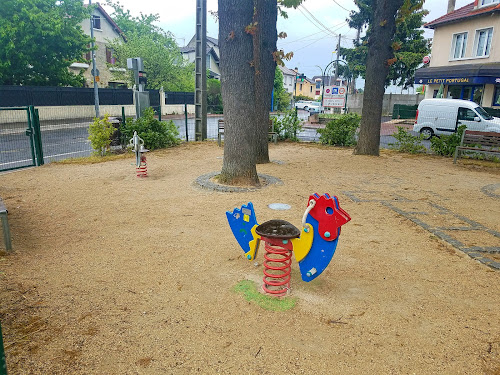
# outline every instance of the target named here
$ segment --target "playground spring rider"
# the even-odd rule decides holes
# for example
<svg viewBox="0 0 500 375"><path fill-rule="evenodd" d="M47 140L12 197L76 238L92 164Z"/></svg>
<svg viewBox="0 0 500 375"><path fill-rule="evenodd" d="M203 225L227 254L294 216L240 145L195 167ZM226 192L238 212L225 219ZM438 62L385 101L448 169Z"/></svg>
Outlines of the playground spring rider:
<svg viewBox="0 0 500 375"><path fill-rule="evenodd" d="M302 231L284 220L270 220L258 226L252 202L225 213L234 236L244 252L247 259L252 261L256 258L261 239L265 243L263 290L268 294L276 296L283 296L287 294L290 287L292 250L299 265L302 280L308 282L319 276L329 264L336 249L342 226L351 220L349 214L340 207L336 196L312 194L309 198L307 208L302 219Z"/></svg>
<svg viewBox="0 0 500 375"><path fill-rule="evenodd" d="M136 173L137 177L147 177L147 163L145 153L150 151L144 148L144 143L143 139L139 137L136 131L134 131L133 138L130 139L128 147L133 148L136 158Z"/></svg>

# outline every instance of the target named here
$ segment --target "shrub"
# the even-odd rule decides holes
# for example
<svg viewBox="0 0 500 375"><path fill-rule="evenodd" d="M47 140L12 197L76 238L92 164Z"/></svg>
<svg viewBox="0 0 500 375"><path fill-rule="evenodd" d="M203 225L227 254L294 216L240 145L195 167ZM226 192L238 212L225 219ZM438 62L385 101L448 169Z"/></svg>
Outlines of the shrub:
<svg viewBox="0 0 500 375"><path fill-rule="evenodd" d="M390 147L397 150L401 152L411 153L413 154L427 151L424 145L422 145L422 135L416 136L413 135L403 127L397 125L398 132L393 134L393 136L397 142L395 143L389 143Z"/></svg>
<svg viewBox="0 0 500 375"><path fill-rule="evenodd" d="M445 156L451 156L454 154L456 147L460 145L461 138L464 131L465 131L466 127L465 125L461 125L456 132L449 135L443 135L439 137L432 137L430 141L431 143L431 149L435 154Z"/></svg>
<svg viewBox="0 0 500 375"><path fill-rule="evenodd" d="M298 142L297 133L302 130L302 122L298 119L295 109L290 109L292 110L287 111L280 117L273 117L272 119L274 126L274 130L278 135L279 139L283 140L288 139Z"/></svg>
<svg viewBox="0 0 500 375"><path fill-rule="evenodd" d="M359 114L353 113L339 115L327 123L325 129L318 129L318 133L320 134L320 143L330 145L351 146L356 144L356 140L355 135L360 123L361 117Z"/></svg>
<svg viewBox="0 0 500 375"><path fill-rule="evenodd" d="M125 122L121 127L121 132L126 140L127 141L133 137L134 131L137 131L139 137L144 140L144 147L150 150L174 146L180 143L178 129L172 121L164 122L157 120L154 116L154 112L152 108L148 108L144 112L143 116L136 120L129 118L127 118Z"/></svg>
<svg viewBox="0 0 500 375"><path fill-rule="evenodd" d="M95 150L95 154L102 156L104 156L109 148L111 141L111 135L114 133L115 129L109 121L109 116L110 115L106 114L103 119L98 118L94 118L94 122L89 125L89 135L88 139L90 140L92 148Z"/></svg>

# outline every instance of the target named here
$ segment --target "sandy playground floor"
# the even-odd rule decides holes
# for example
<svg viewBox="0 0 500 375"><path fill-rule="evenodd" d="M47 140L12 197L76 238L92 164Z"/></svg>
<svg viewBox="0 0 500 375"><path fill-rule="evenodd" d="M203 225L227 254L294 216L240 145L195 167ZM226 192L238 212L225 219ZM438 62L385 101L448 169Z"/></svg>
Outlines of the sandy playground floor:
<svg viewBox="0 0 500 375"><path fill-rule="evenodd" d="M270 157L276 162L258 166L258 172L279 178L283 184L243 193L225 193L203 190L193 184L199 176L221 169L223 150L213 142L191 144L148 154L148 179L136 178L132 158L87 165L54 164L0 175L0 195L8 206L14 254L0 256L0 314L9 374L322 374L500 374L500 169L465 164L452 165L452 159L384 152L381 157L352 156L352 150L305 144L270 144ZM290 298L296 305L285 311L268 310L233 289L243 280L251 280L260 289L262 274L262 246L257 265L246 260L228 228L224 212L252 201L259 221L282 218L299 227L310 193L337 195L341 205L353 218L342 230L337 250L326 272L309 284L302 281L294 259ZM269 203L291 204L289 211L270 210Z"/></svg>

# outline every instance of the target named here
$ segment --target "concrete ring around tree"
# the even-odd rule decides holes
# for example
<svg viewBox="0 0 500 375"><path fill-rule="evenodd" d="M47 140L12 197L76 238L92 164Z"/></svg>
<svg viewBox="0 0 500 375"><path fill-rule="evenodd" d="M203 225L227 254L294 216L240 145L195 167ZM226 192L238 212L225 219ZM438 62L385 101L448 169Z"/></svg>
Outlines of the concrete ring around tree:
<svg viewBox="0 0 500 375"><path fill-rule="evenodd" d="M244 192L255 191L264 188L269 185L275 184L279 185L283 185L283 182L278 178L268 175L262 174L258 174L259 179L261 183L261 186L255 187L244 187L234 186L219 184L211 179L216 176L220 174L220 170L215 172L211 172L204 175L200 176L195 180L195 184L204 189L221 192Z"/></svg>

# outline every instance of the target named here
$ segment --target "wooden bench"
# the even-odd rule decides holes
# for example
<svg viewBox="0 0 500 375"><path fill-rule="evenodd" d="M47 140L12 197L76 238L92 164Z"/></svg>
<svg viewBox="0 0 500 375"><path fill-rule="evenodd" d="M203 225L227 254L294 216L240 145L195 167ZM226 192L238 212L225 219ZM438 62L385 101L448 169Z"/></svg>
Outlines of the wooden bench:
<svg viewBox="0 0 500 375"><path fill-rule="evenodd" d="M224 119L219 119L218 122L218 146L220 147L221 145L222 137L224 134ZM271 119L269 121L269 130L268 134L274 143L277 143L278 139L278 133L274 131L274 125Z"/></svg>
<svg viewBox="0 0 500 375"><path fill-rule="evenodd" d="M6 249L7 250L12 250L11 240L7 214L8 214L8 212L2 199L0 197L0 218L2 221L3 233Z"/></svg>
<svg viewBox="0 0 500 375"><path fill-rule="evenodd" d="M455 151L454 158L454 163L456 163L457 157L459 157L461 152L470 152L486 154L496 155L500 156L500 133L492 132L486 132L466 130L462 133L462 138L459 146L457 146Z"/></svg>

